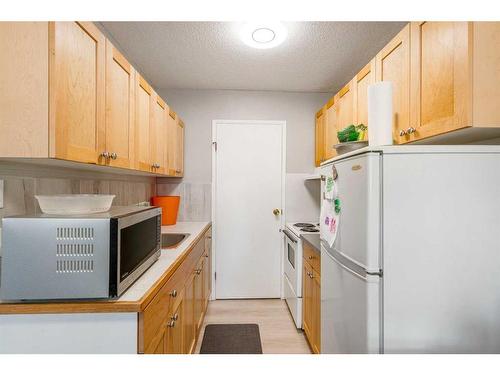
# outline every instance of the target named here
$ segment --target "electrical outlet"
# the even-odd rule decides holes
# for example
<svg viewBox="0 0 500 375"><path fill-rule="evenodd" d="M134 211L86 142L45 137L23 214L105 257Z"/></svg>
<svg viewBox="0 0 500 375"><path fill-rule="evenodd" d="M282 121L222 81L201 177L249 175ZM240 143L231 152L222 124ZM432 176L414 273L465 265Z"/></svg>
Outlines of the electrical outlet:
<svg viewBox="0 0 500 375"><path fill-rule="evenodd" d="M2 180L0 180L0 209L3 208L3 204L4 198L3 200L4 194L4 181Z"/></svg>

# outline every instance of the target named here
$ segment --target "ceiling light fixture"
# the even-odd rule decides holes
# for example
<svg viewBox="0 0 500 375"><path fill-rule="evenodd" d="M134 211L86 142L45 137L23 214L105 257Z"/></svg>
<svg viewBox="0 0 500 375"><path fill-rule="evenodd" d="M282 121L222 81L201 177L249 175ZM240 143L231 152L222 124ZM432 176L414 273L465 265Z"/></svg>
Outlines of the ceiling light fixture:
<svg viewBox="0 0 500 375"><path fill-rule="evenodd" d="M285 27L279 22L266 23L262 22L263 23L248 23L244 24L241 30L241 40L247 45L254 48L263 49L267 49L275 47L281 44L286 39L287 31Z"/></svg>

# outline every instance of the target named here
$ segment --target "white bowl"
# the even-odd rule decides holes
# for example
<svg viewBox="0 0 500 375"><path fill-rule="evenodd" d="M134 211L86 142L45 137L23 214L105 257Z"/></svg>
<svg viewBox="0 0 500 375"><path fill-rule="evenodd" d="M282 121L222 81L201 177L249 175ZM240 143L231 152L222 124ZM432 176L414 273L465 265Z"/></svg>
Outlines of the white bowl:
<svg viewBox="0 0 500 375"><path fill-rule="evenodd" d="M60 195L34 195L38 201L41 211L46 214L59 215L76 215L96 213L105 212L109 210L115 195L85 194L64 194Z"/></svg>

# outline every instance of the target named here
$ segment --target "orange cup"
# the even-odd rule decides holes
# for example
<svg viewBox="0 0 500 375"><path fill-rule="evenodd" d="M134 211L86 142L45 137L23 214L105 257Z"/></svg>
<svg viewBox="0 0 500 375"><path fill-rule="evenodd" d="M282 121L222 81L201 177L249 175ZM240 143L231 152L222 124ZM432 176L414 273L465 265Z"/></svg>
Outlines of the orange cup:
<svg viewBox="0 0 500 375"><path fill-rule="evenodd" d="M166 226L169 225L175 225L177 221L178 212L180 201L180 196L153 196L152 199L152 205L162 208L162 225Z"/></svg>

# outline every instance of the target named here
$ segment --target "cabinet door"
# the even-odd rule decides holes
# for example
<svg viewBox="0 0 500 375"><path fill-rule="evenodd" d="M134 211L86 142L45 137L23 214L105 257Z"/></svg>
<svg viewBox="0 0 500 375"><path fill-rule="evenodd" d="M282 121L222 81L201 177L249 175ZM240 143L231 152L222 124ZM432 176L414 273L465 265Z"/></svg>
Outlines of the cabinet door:
<svg viewBox="0 0 500 375"><path fill-rule="evenodd" d="M375 82L375 58L370 63L365 66L356 76L353 81L353 106L354 104L353 123L356 125L363 124L368 126L368 86Z"/></svg>
<svg viewBox="0 0 500 375"><path fill-rule="evenodd" d="M312 335L311 346L314 353L320 353L321 345L321 295L320 276L313 268L312 273L312 277L310 277L312 295L311 298L311 311L312 331Z"/></svg>
<svg viewBox="0 0 500 375"><path fill-rule="evenodd" d="M165 354L182 354L184 349L183 342L183 311L184 301L181 301L176 310L172 312L170 319L167 324L166 335L166 345Z"/></svg>
<svg viewBox="0 0 500 375"><path fill-rule="evenodd" d="M202 307L204 312L206 310L211 291L211 263L210 254L207 250L204 254L203 271L202 269L203 281L203 302Z"/></svg>
<svg viewBox="0 0 500 375"><path fill-rule="evenodd" d="M395 143L405 143L407 140L406 131L409 127L410 121L410 86L409 82L410 76L410 27L408 24L404 29L383 48L376 56L376 82L387 81L392 82L393 92L393 139Z"/></svg>
<svg viewBox="0 0 500 375"><path fill-rule="evenodd" d="M312 272L312 269L309 265L304 258L303 263L303 329L309 342L311 343L312 327L312 285L310 277L310 272Z"/></svg>
<svg viewBox="0 0 500 375"><path fill-rule="evenodd" d="M161 337L159 341L151 354L165 354L166 348L166 332L162 332L164 333L160 334Z"/></svg>
<svg viewBox="0 0 500 375"><path fill-rule="evenodd" d="M149 172L153 172L150 151L151 147L150 146L151 134L150 136L152 114L154 98L153 97L153 91L150 85L138 74L136 74L136 79L135 90L136 98L135 103L136 107L135 114L135 135L134 139L135 143L135 164L137 169Z"/></svg>
<svg viewBox="0 0 500 375"><path fill-rule="evenodd" d="M184 348L183 352L187 354L193 353L194 349L194 345L196 340L195 321L194 312L195 295L194 284L194 273L190 275L190 276L186 284L183 305L184 303L183 318L184 340Z"/></svg>
<svg viewBox="0 0 500 375"><path fill-rule="evenodd" d="M132 168L134 164L133 156L134 152L134 86L135 72L133 68L120 52L108 41L106 43L106 100L105 123L105 147L101 152L105 152L110 156L106 157L101 154L100 158L100 162L119 167L128 168Z"/></svg>
<svg viewBox="0 0 500 375"><path fill-rule="evenodd" d="M194 284L195 282L195 297L194 295L195 301L194 309L195 323L195 331L198 333L202 323L202 318L204 309L203 294L203 272L204 260L205 259L201 258L196 266Z"/></svg>
<svg viewBox="0 0 500 375"><path fill-rule="evenodd" d="M471 101L469 97L471 90L470 85L472 29L472 23L464 22L412 22L410 35L411 39L411 76L410 81L411 89L411 116L409 134L409 140L416 140L469 126L470 109Z"/></svg>
<svg viewBox="0 0 500 375"><path fill-rule="evenodd" d="M325 117L323 109L322 109L316 113L315 122L315 165L318 166L324 161L326 160L325 157Z"/></svg>
<svg viewBox="0 0 500 375"><path fill-rule="evenodd" d="M51 157L88 163L98 163L99 154L104 147L105 67L105 38L91 22L49 22L49 119L50 151Z"/></svg>
<svg viewBox="0 0 500 375"><path fill-rule="evenodd" d="M167 133L166 131L167 123L166 112L167 108L165 103L159 96L155 94L155 100L153 104L153 110L150 133L151 156L152 170L156 173L164 174L166 170L165 160L166 142Z"/></svg>
<svg viewBox="0 0 500 375"><path fill-rule="evenodd" d="M337 153L333 146L339 143L337 136L337 115L336 113L337 109L335 103L334 96L328 102L325 108L325 160L332 158L337 155Z"/></svg>
<svg viewBox="0 0 500 375"><path fill-rule="evenodd" d="M168 169L167 174L171 176L175 176L176 165L175 154L177 134L177 115L170 107L169 111L169 115L167 118L167 125L168 129L167 134L167 140L168 144L167 149L167 153Z"/></svg>
<svg viewBox="0 0 500 375"><path fill-rule="evenodd" d="M340 90L335 99L337 106L336 110L337 114L337 126L338 130L341 130L352 124L353 124L353 97L352 82L350 82Z"/></svg>
<svg viewBox="0 0 500 375"><path fill-rule="evenodd" d="M177 124L176 136L175 159L175 177L182 177L184 172L184 128L185 126L183 121L179 117L176 126Z"/></svg>

